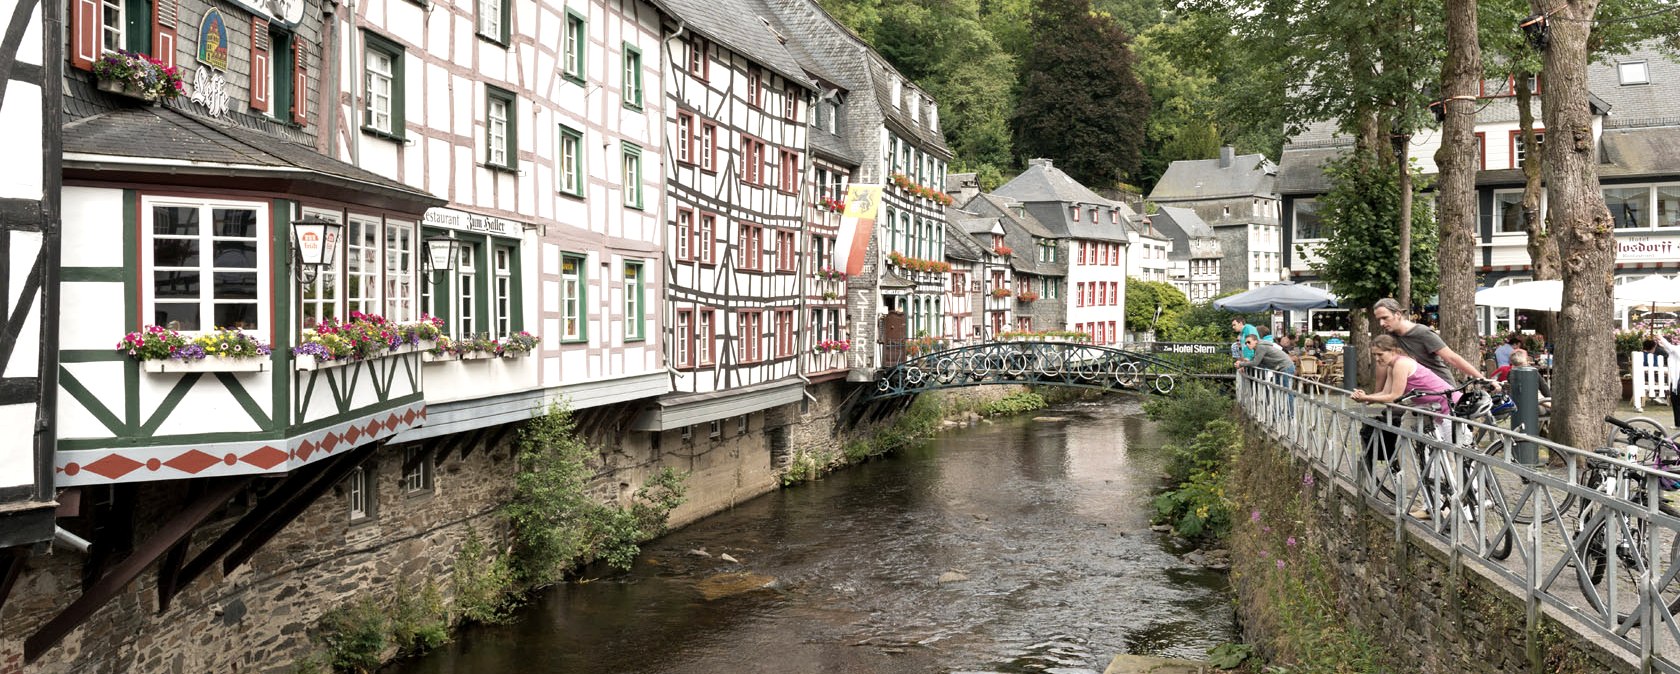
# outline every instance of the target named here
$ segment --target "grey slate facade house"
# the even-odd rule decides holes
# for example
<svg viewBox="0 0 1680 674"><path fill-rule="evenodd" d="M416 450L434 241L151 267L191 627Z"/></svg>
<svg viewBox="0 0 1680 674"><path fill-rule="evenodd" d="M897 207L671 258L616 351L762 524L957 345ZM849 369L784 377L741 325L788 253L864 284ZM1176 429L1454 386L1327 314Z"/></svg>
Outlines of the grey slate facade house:
<svg viewBox="0 0 1680 674"><path fill-rule="evenodd" d="M1219 159L1174 161L1149 195L1149 202L1190 209L1215 230L1225 256L1221 266L1221 292L1249 289L1281 280L1286 266L1279 218L1280 203L1276 187L1278 168L1261 154L1235 155L1233 147L1221 147Z"/></svg>
<svg viewBox="0 0 1680 674"><path fill-rule="evenodd" d="M1067 329L1089 334L1094 344L1119 344L1124 333L1124 306L1127 248L1130 243L1128 223L1135 214L1124 204L1103 198L1055 167L1050 159L1031 159L1026 170L991 194L1019 202L1023 210L1052 235L1059 246L1058 257L1067 264L1066 293L1062 303L1065 309Z"/></svg>
<svg viewBox="0 0 1680 674"><path fill-rule="evenodd" d="M1653 273L1672 274L1680 270L1680 155L1673 149L1680 146L1680 64L1653 44L1627 54L1588 64L1589 103L1595 115L1594 132L1602 192L1614 219L1617 244L1615 279L1618 285ZM1532 278L1519 211L1524 180L1519 165L1518 112L1510 80L1490 80L1483 83L1475 128L1481 152L1477 184L1476 262L1479 286L1499 286ZM1324 240L1315 198L1331 188L1323 170L1325 163L1352 150L1352 139L1335 133L1334 123L1317 123L1287 142L1280 159L1278 179L1288 266L1297 282L1320 284L1310 267L1313 251ZM1414 136L1410 154L1425 175L1437 172L1433 157L1440 144L1439 130L1427 130ZM1482 332L1522 328L1509 310L1486 308L1477 313ZM1537 132L1546 135L1537 96L1533 103Z"/></svg>
<svg viewBox="0 0 1680 674"><path fill-rule="evenodd" d="M1209 301L1219 294L1220 268L1224 257L1221 243L1215 231L1191 209L1161 206L1156 213L1148 217L1154 228L1173 241L1168 260L1172 263L1171 282L1193 303Z"/></svg>
<svg viewBox="0 0 1680 674"><path fill-rule="evenodd" d="M1029 331L1066 330L1066 308L1064 302L1067 273L1067 242L1042 225L1027 212L1024 204L995 194L982 194L977 191L965 193L964 210L976 214L995 217L1003 227L1005 242L1013 251L1010 261L1015 282L1017 301L1014 310L1014 324L1017 330ZM1025 302L1019 300L1021 291L1030 291L1037 299Z"/></svg>

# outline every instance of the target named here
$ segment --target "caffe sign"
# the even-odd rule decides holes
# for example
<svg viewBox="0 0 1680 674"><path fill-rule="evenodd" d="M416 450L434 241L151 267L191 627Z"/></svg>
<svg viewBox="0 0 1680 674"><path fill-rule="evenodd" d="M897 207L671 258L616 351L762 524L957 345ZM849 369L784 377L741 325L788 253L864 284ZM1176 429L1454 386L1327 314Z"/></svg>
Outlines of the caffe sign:
<svg viewBox="0 0 1680 674"><path fill-rule="evenodd" d="M516 221L446 208L430 208L422 219L425 226L468 232L474 232L511 237L519 237L523 230L523 225Z"/></svg>

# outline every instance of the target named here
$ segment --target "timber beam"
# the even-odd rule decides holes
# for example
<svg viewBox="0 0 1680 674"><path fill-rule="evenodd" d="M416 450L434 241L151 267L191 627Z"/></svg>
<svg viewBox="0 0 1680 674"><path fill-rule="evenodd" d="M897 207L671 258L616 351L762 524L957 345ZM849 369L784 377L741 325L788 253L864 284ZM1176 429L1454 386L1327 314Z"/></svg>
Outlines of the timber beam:
<svg viewBox="0 0 1680 674"><path fill-rule="evenodd" d="M184 540L213 513L241 490L252 478L248 476L223 478L206 487L205 492L181 509L126 558L113 565L87 588L82 595L24 641L25 662L33 662L50 649L112 599L130 582L139 577L148 566Z"/></svg>

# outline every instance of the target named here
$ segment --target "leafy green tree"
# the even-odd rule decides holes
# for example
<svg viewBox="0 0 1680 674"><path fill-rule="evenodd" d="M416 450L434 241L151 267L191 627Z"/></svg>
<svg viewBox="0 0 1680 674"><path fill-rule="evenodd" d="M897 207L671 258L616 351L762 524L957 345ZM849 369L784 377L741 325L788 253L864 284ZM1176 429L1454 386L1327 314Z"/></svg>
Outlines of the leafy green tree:
<svg viewBox="0 0 1680 674"><path fill-rule="evenodd" d="M1216 158L1221 141L1216 115L1218 107L1216 80L1196 66L1180 67L1164 44L1173 37L1167 34L1179 29L1183 24L1161 23L1134 39L1135 71L1146 87L1153 106L1147 125L1140 169L1135 181L1147 193L1173 161Z"/></svg>
<svg viewBox="0 0 1680 674"><path fill-rule="evenodd" d="M1113 19L1092 13L1089 0L1039 0L1032 15L1033 48L1021 59L1020 96L1012 122L1017 158L1052 157L1068 175L1090 187L1110 187L1138 169L1149 107L1148 94L1133 72L1128 39Z"/></svg>
<svg viewBox="0 0 1680 674"><path fill-rule="evenodd" d="M1130 330L1141 332L1153 329L1159 339L1173 330L1178 324L1177 317L1189 309L1190 305L1185 295L1170 283L1159 281L1150 281L1129 277L1126 284L1125 301L1125 324ZM1160 313L1157 321L1157 308Z"/></svg>
<svg viewBox="0 0 1680 674"><path fill-rule="evenodd" d="M1369 306L1379 299L1394 296L1399 288L1400 239L1393 224L1400 205L1399 181L1372 152L1356 151L1325 165L1333 186L1319 201L1327 236L1310 265L1314 272L1327 282L1342 306L1357 308ZM1426 208L1414 209L1411 264L1413 304L1421 303L1434 291L1436 278L1435 241L1431 212Z"/></svg>

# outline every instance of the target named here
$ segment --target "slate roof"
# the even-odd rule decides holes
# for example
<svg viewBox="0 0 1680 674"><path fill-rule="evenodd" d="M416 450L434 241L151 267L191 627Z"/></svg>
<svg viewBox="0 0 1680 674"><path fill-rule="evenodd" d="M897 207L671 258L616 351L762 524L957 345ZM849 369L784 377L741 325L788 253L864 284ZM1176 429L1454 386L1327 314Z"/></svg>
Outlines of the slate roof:
<svg viewBox="0 0 1680 674"><path fill-rule="evenodd" d="M187 114L166 106L120 108L63 125L63 150L67 167L84 162L68 155L78 154L192 162L208 173L238 173L241 168L273 177L288 172L326 177L344 186L387 190L431 206L442 206L447 202L408 185L320 154L312 147L268 136L256 131Z"/></svg>
<svg viewBox="0 0 1680 674"><path fill-rule="evenodd" d="M977 243L961 224L948 217L945 223L945 256L952 259L976 262L983 260L986 251L982 250ZM981 222L986 220L970 214L963 214L955 212L965 217L967 222ZM989 221L995 224L995 218Z"/></svg>
<svg viewBox="0 0 1680 674"><path fill-rule="evenodd" d="M1004 185L994 190L993 194L1020 202L1054 238L1078 238L1129 243L1125 223L1093 222L1086 218L1075 221L1070 217L1068 205L1077 204L1119 209L1122 220L1132 218L1136 215L1128 206L1099 196L1057 168L1048 159L1033 159L1026 170Z"/></svg>
<svg viewBox="0 0 1680 674"><path fill-rule="evenodd" d="M1261 154L1236 155L1230 167L1220 167L1220 159L1182 160L1172 162L1148 197L1153 201L1211 199L1256 196L1270 197L1274 194L1276 167Z"/></svg>
<svg viewBox="0 0 1680 674"><path fill-rule="evenodd" d="M1223 257L1221 244L1214 230L1192 209L1162 206L1150 219L1152 225L1164 235L1174 241L1173 249L1168 255L1172 261Z"/></svg>
<svg viewBox="0 0 1680 674"><path fill-rule="evenodd" d="M809 143L810 151L847 165L856 166L860 165L861 161L844 138L813 126L808 128L807 136Z"/></svg>
<svg viewBox="0 0 1680 674"><path fill-rule="evenodd" d="M702 35L807 88L815 89L816 85L806 75L798 60L776 34L787 34L763 0L653 0L654 4L684 24L685 29Z"/></svg>
<svg viewBox="0 0 1680 674"><path fill-rule="evenodd" d="M975 199L982 200L1004 220L1020 227L1033 236L1048 239L1061 238L1041 223L1029 213L1017 215L1012 208L1021 204L1017 201L989 193L982 193Z"/></svg>

